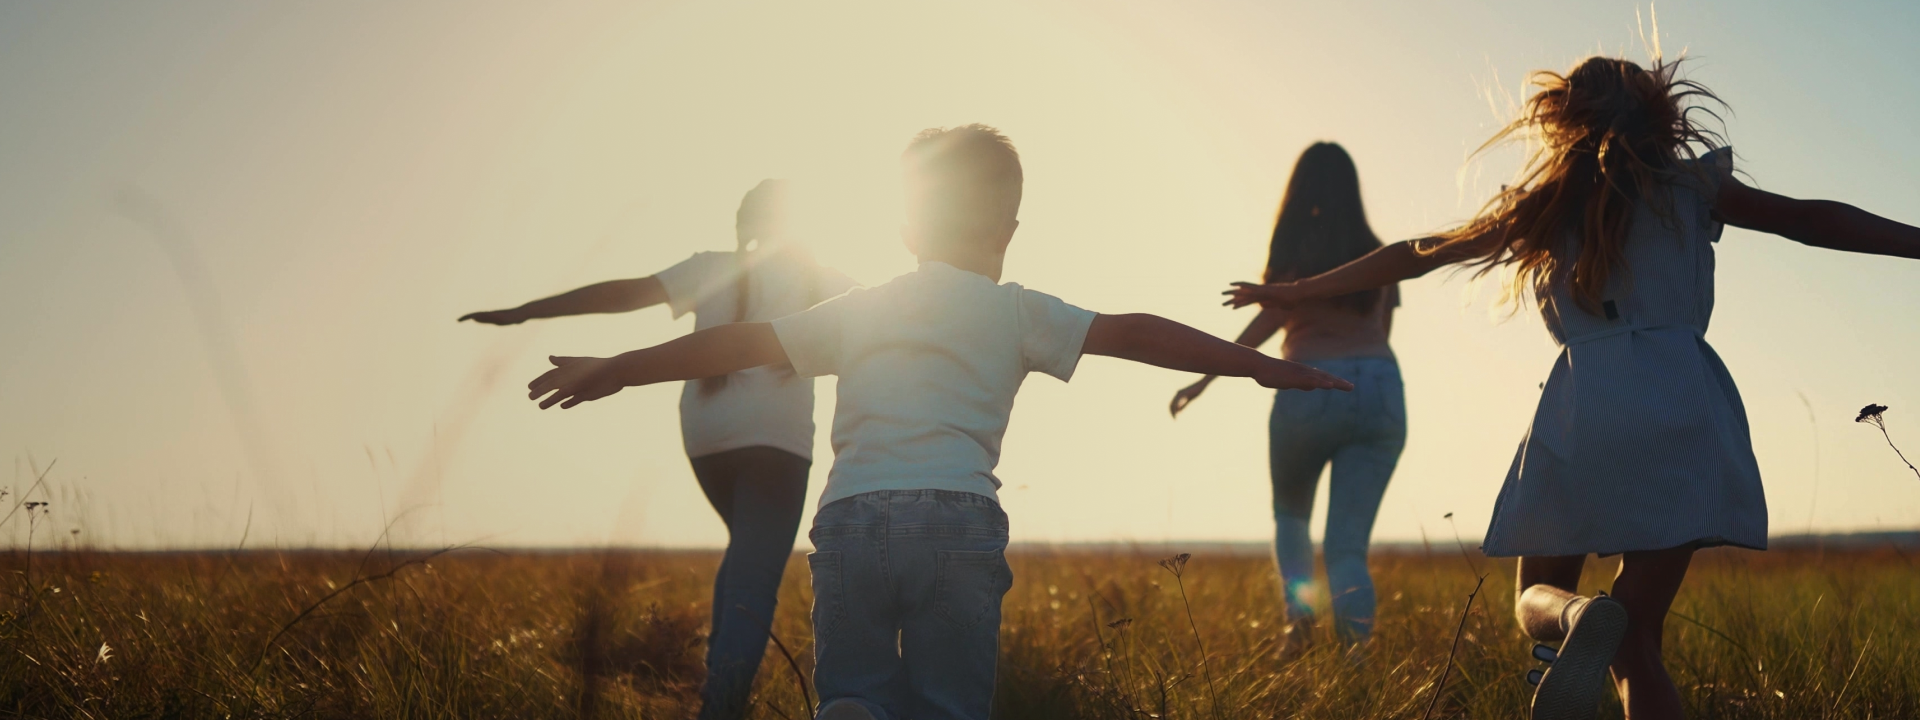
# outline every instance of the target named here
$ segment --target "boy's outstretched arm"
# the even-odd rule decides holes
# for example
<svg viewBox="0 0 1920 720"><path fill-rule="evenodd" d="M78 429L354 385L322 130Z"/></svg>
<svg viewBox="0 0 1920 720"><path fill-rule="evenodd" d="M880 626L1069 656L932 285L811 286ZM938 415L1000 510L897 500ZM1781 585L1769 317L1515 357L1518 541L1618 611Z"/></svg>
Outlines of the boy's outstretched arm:
<svg viewBox="0 0 1920 720"><path fill-rule="evenodd" d="M549 357L555 367L529 383L529 398L539 401L542 410L559 403L563 409L614 394L626 387L718 376L754 367L788 362L787 356L769 322L732 323L702 330L653 347L632 351L609 358L577 357Z"/></svg>
<svg viewBox="0 0 1920 720"><path fill-rule="evenodd" d="M655 276L641 278L607 281L586 286L561 294L530 302L511 309L470 313L461 317L460 321L473 320L484 324L503 325L515 325L527 320L587 314L627 312L667 302L667 296L663 286Z"/></svg>
<svg viewBox="0 0 1920 720"><path fill-rule="evenodd" d="M1283 328L1289 311L1278 307L1267 307L1262 309L1236 339L1234 344L1257 349ZM1170 414L1175 417L1202 394L1218 376L1209 374L1189 386L1178 391L1169 406Z"/></svg>
<svg viewBox="0 0 1920 720"><path fill-rule="evenodd" d="M1726 224L1778 235L1806 245L1845 251L1920 259L1920 228L1884 218L1844 203L1824 200L1800 200L1745 186L1729 174L1723 175L1714 210Z"/></svg>
<svg viewBox="0 0 1920 720"><path fill-rule="evenodd" d="M1082 349L1083 353L1116 357L1170 369L1214 375L1250 377L1266 387L1280 389L1327 389L1352 390L1352 384L1331 374L1300 364L1271 357L1250 348L1226 341L1180 323L1147 314L1101 315L1093 320Z"/></svg>

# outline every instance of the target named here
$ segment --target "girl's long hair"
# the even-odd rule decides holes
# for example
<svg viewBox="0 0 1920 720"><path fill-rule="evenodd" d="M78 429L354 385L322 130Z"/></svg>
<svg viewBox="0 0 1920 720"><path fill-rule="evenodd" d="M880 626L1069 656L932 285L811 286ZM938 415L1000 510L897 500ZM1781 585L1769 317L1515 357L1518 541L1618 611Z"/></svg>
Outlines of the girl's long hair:
<svg viewBox="0 0 1920 720"><path fill-rule="evenodd" d="M736 264L733 287L735 297L733 322L747 321L751 300L750 275L760 260L755 254L762 251L796 253L807 271L808 304L821 300L810 256L798 248L769 249L768 245L775 237L751 236L742 235L732 259ZM763 234L784 233L790 218L788 180L765 179L745 194L736 215L736 227L755 227ZM703 394L712 394L728 385L729 375L701 378L700 387Z"/></svg>
<svg viewBox="0 0 1920 720"><path fill-rule="evenodd" d="M1656 58L1650 70L1623 59L1594 57L1582 61L1566 74L1538 70L1530 79L1539 90L1526 101L1518 118L1497 132L1476 153L1512 140L1526 140L1530 152L1516 182L1503 188L1469 223L1417 247L1430 254L1454 245L1481 241L1487 244L1469 264L1478 266L1476 277L1509 265L1515 274L1504 295L1509 303L1520 299L1523 287L1544 304L1555 283L1566 282L1579 309L1598 315L1609 275L1622 268L1629 223L1635 203L1645 200L1659 217L1672 222L1672 197L1660 187L1677 179L1685 160L1724 144L1721 136L1694 121L1695 110L1719 118L1698 102L1709 101L1726 106L1704 86L1677 76L1680 61L1668 63ZM1578 233L1577 247L1559 244L1569 231Z"/></svg>
<svg viewBox="0 0 1920 720"><path fill-rule="evenodd" d="M1264 281L1271 283L1310 277L1337 268L1382 246L1368 223L1362 201L1356 167L1348 153L1338 144L1320 141L1308 147L1298 158L1280 205L1272 234ZM1371 289L1333 298L1332 303L1361 312L1371 310L1378 302L1383 290Z"/></svg>

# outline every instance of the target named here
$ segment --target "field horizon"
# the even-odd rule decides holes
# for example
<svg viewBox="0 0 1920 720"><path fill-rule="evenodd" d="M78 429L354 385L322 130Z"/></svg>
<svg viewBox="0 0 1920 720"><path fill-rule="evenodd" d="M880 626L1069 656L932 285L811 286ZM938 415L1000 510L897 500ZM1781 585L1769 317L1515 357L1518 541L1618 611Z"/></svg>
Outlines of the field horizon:
<svg viewBox="0 0 1920 720"><path fill-rule="evenodd" d="M5 553L8 588L0 622L0 714L17 717L690 717L695 707L717 550L388 550L289 550ZM1016 546L1009 555L1016 581L1004 604L996 718L1512 718L1525 713L1529 646L1511 622L1512 562L1489 560L1450 539L1445 544L1382 547L1372 559L1381 604L1375 639L1359 652L1334 643L1324 619L1301 642L1285 635L1272 560L1247 544L1223 549L1176 543L1172 551L1194 553L1178 578L1158 561L1173 553L1158 548ZM1920 654L1920 576L1900 543L1871 547L1703 551L1668 623L1668 662L1695 718L1911 717L1920 713L1920 681L1904 659ZM750 718L804 718L811 697L810 592L803 553L794 553L789 568ZM1615 562L1590 562L1582 591L1606 588Z"/></svg>

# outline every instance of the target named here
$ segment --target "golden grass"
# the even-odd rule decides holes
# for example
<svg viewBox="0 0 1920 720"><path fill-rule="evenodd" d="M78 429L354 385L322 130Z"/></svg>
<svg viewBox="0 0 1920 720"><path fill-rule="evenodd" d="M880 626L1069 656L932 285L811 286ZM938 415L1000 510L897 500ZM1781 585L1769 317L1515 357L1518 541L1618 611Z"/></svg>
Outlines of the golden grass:
<svg viewBox="0 0 1920 720"><path fill-rule="evenodd" d="M7 598L0 607L0 717L689 718L693 713L715 552L494 552L463 549L344 590L356 578L375 576L418 554L253 551L238 553L35 553L29 578L23 551L6 556ZM1475 576L1459 553L1380 552L1373 562L1381 599L1376 640L1363 655L1345 654L1322 628L1310 649L1282 654L1278 590L1270 559L1255 553L1201 552L1183 571L1194 630L1159 549L1018 549L1011 558L1017 581L1005 604L996 718L1418 718L1427 709ZM1890 550L1846 553L1710 551L1697 561L1668 626L1668 661L1696 718L1920 717L1920 575L1903 554ZM1456 662L1434 717L1523 718L1529 646L1510 620L1512 564L1475 559L1490 576L1461 633ZM770 648L756 690L755 718L802 717L804 701L787 662ZM805 563L794 556L775 629L810 674ZM1204 642L1218 708L1202 674L1194 628ZM1601 587L1610 561L1592 565L1587 588Z"/></svg>

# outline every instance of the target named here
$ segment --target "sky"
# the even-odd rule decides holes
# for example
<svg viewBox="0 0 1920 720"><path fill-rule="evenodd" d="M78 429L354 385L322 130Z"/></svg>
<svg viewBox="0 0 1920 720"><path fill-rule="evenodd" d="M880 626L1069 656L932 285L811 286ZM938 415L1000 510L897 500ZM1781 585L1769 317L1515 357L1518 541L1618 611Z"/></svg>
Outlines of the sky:
<svg viewBox="0 0 1920 720"><path fill-rule="evenodd" d="M50 515L0 527L4 540L125 548L362 546L388 536L406 545L718 547L726 532L701 495L679 445L675 386L640 387L570 411L537 411L522 389L552 354L603 355L663 342L692 328L661 309L493 328L453 320L605 279L647 276L698 251L730 249L737 200L763 177L793 178L811 201L805 236L820 259L874 285L914 268L899 240L898 152L919 129L983 121L1005 130L1022 152L1028 185L1005 278L1101 312L1154 312L1230 338L1252 315L1218 307L1218 290L1259 273L1276 205L1298 152L1317 139L1341 142L1356 159L1373 227L1387 240L1426 234L1465 219L1518 165L1513 150L1471 155L1525 95L1525 74L1600 53L1645 60L1654 41L1730 104L1724 130L1752 184L1787 195L1839 199L1906 223L1920 223L1920 83L1919 4L1744 2L1018 2L926 3L566 2L183 2L0 3L0 379L0 449L10 460L8 507L43 474ZM1719 246L1718 311L1708 335L1744 394L1776 535L1920 528L1920 482L1855 411L1885 403L1892 440L1920 449L1920 262L1843 255L1731 228ZM1165 406L1190 375L1090 357L1069 384L1035 376L1021 393L998 471L1016 542L1263 541L1272 531L1265 445L1270 393L1245 380L1221 381L1176 421ZM1410 441L1378 515L1376 541L1478 539L1556 352L1536 316L1493 303L1497 283L1440 273L1406 283L1393 339L1407 382ZM822 431L810 491L817 498L831 456ZM820 427L833 410L831 378L818 383Z"/></svg>

